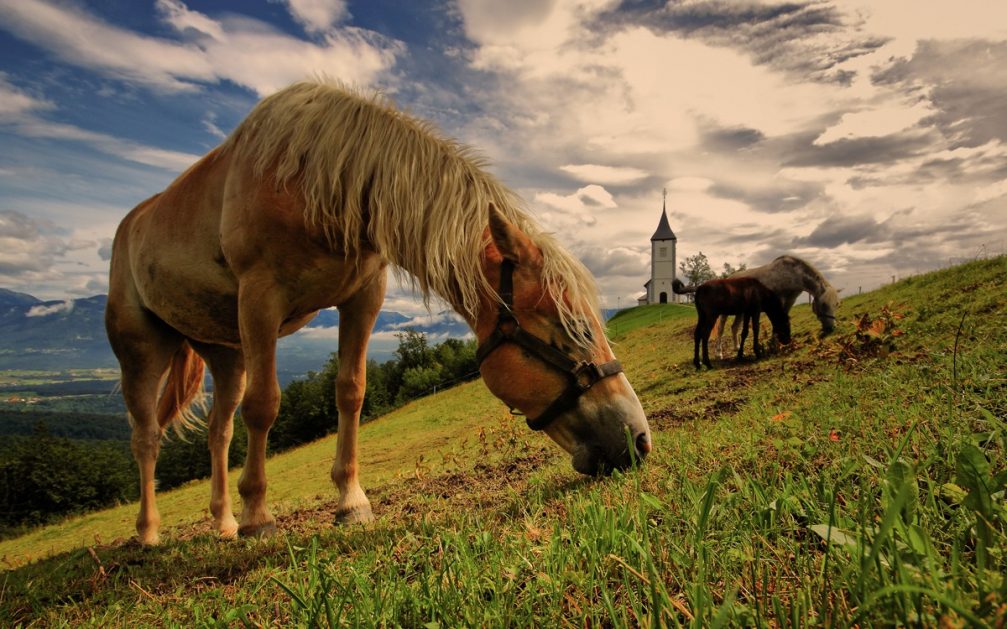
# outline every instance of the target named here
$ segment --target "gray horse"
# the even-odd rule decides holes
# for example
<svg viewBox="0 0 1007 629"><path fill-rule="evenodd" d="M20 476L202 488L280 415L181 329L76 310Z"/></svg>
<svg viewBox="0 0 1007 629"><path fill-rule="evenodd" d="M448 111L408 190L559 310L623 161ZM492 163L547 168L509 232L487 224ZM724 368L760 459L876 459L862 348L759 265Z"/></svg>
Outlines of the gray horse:
<svg viewBox="0 0 1007 629"><path fill-rule="evenodd" d="M811 265L803 260L794 256L784 255L763 266L740 271L731 276L753 277L779 296L783 303L784 311L788 313L802 292L807 291L813 297L812 310L820 321L823 334L829 334L834 330L839 299L838 291L829 284L822 274ZM724 330L728 316L724 315L720 319L718 325L717 351L718 357L723 358L724 352L723 344ZM732 350L736 347L741 318L736 316L732 326Z"/></svg>

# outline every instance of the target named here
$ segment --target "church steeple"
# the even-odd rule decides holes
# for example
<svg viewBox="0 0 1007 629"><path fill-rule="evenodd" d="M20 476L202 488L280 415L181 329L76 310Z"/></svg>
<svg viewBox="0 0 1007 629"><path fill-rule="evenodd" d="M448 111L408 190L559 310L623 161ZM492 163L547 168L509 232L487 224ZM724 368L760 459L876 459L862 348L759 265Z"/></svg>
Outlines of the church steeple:
<svg viewBox="0 0 1007 629"><path fill-rule="evenodd" d="M658 226L650 241L659 241L668 240L677 241L677 238L670 227L666 210L666 200L667 192L665 188L663 191L663 200L662 215Z"/></svg>

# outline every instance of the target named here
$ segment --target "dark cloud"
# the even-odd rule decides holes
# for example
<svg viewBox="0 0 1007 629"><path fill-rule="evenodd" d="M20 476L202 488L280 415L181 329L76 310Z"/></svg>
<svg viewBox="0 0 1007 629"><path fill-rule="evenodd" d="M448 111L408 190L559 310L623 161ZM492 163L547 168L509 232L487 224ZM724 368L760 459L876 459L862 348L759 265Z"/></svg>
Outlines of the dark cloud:
<svg viewBox="0 0 1007 629"><path fill-rule="evenodd" d="M99 248L97 252L101 260L106 261L111 259L113 239L111 238L106 238L101 240L99 244Z"/></svg>
<svg viewBox="0 0 1007 629"><path fill-rule="evenodd" d="M791 137L792 150L782 165L792 167L847 167L872 164L888 164L919 156L934 149L936 137L915 130L911 130L901 133L878 137L845 138L819 145L814 144L814 138L819 134L803 134L803 139L798 142L793 142Z"/></svg>
<svg viewBox="0 0 1007 629"><path fill-rule="evenodd" d="M913 210L902 210L894 213L882 222L867 214L851 215L834 214L823 221L807 236L793 239L792 247L810 247L833 248L841 245L858 243L871 244L890 243L898 248L913 243L928 242L937 236L943 244L957 240L970 240L978 234L989 234L989 226L982 220L958 220L941 225L912 220Z"/></svg>
<svg viewBox="0 0 1007 629"><path fill-rule="evenodd" d="M765 139L764 133L756 129L742 126L730 127L720 127L707 123L700 126L700 145L705 149L725 153L730 153L749 148Z"/></svg>
<svg viewBox="0 0 1007 629"><path fill-rule="evenodd" d="M624 2L618 9L599 17L599 28L637 24L662 32L673 32L685 37L693 37L714 45L739 49L748 53L755 63L798 75L804 79L819 82L849 84L854 77L853 73L836 67L847 60L870 53L886 43L887 39L861 34L859 21L848 16L836 8L817 1L795 2L770 5L747 1L725 0L711 0L704 2L683 2L672 0L666 3L640 2ZM835 35L829 38L821 38L823 34Z"/></svg>
<svg viewBox="0 0 1007 629"><path fill-rule="evenodd" d="M780 179L759 187L744 187L721 182L715 183L708 189L707 193L717 197L731 199L743 202L754 210L767 213L772 213L796 210L823 196L825 191L822 183L815 182L791 181Z"/></svg>
<svg viewBox="0 0 1007 629"><path fill-rule="evenodd" d="M885 227L869 216L845 216L837 214L828 218L817 226L808 236L794 239L794 246L831 247L863 241L874 242L881 240L886 240Z"/></svg>
<svg viewBox="0 0 1007 629"><path fill-rule="evenodd" d="M879 71L872 76L873 83L891 86L929 101L937 112L921 122L938 127L950 140L952 146L975 147L996 139L1007 143L1007 100L1004 96L1004 87L1007 83L1007 43L976 40L956 40L952 41L921 41L911 58L898 60L886 69Z"/></svg>

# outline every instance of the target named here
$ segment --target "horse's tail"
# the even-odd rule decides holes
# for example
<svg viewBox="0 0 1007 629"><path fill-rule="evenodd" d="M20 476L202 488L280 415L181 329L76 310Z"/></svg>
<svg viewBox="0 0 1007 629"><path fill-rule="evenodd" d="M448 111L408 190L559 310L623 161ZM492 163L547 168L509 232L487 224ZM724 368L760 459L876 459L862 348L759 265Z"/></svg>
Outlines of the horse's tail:
<svg viewBox="0 0 1007 629"><path fill-rule="evenodd" d="M157 418L159 426L163 429L172 424L178 433L203 425L203 421L192 409L193 405L202 408L204 404L203 384L204 376L204 362L191 347L188 342L184 342L172 358L168 376L158 401Z"/></svg>
<svg viewBox="0 0 1007 629"><path fill-rule="evenodd" d="M685 286L683 282L677 278L674 278L672 286L673 292L677 294L684 294L695 293L698 287L694 286Z"/></svg>

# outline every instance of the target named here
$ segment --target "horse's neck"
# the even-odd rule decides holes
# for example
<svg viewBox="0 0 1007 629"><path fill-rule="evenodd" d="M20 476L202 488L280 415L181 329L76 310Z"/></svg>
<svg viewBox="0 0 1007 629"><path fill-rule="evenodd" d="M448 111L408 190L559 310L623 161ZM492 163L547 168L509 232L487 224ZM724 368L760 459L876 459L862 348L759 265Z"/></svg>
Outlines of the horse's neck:
<svg viewBox="0 0 1007 629"><path fill-rule="evenodd" d="M828 285L826 281L815 271L803 265L798 265L799 273L802 285L804 290L811 294L813 298L818 299L826 292Z"/></svg>

